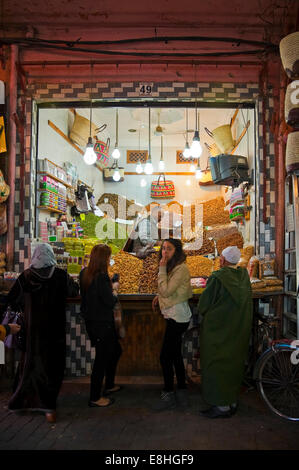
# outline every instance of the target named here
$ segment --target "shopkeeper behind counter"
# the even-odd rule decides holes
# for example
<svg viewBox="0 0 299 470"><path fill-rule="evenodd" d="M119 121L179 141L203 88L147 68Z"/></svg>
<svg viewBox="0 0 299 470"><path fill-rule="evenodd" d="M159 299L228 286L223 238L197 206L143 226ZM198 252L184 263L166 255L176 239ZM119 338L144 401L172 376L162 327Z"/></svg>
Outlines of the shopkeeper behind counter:
<svg viewBox="0 0 299 470"><path fill-rule="evenodd" d="M133 242L131 245L132 247L130 251L134 252L138 257L143 258L147 256L151 253L155 251L152 247L157 243L159 239L158 230L158 226L163 216L163 211L159 205L152 207L148 216L141 219L137 224L130 237Z"/></svg>

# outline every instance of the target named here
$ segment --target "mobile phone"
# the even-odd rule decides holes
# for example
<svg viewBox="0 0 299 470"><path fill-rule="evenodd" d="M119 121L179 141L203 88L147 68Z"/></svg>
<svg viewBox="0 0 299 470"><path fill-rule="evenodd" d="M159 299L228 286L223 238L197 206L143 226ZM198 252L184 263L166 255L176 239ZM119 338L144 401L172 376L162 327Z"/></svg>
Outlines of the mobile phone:
<svg viewBox="0 0 299 470"><path fill-rule="evenodd" d="M115 273L112 278L112 282L114 283L115 282L119 282L119 274L117 273Z"/></svg>

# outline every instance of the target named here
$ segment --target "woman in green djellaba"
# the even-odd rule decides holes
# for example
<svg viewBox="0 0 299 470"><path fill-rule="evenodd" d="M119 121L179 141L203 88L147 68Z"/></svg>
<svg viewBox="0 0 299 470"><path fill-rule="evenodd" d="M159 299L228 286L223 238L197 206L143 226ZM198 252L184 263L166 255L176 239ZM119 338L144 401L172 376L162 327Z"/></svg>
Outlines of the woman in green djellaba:
<svg viewBox="0 0 299 470"><path fill-rule="evenodd" d="M243 379L245 362L247 357L252 324L252 296L250 280L246 269L237 266L241 254L239 249L235 246L230 246L222 251L220 263L221 269L213 273L208 280L206 288L199 300L198 309L203 318L201 325L200 340L200 356L202 377L201 386L204 400L210 405L208 409L201 412L202 416L213 418L226 418L232 416L236 410L238 397Z"/></svg>

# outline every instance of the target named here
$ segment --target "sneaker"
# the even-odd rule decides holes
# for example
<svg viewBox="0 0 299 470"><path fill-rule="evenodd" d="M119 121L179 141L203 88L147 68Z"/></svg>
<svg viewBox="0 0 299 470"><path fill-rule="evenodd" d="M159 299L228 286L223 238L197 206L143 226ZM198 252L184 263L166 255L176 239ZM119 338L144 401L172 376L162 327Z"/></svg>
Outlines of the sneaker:
<svg viewBox="0 0 299 470"><path fill-rule="evenodd" d="M172 392L168 392L162 391L161 394L160 398L160 402L154 407L155 411L162 411L175 408L176 406L176 404L175 395L173 391Z"/></svg>
<svg viewBox="0 0 299 470"><path fill-rule="evenodd" d="M178 405L184 408L189 406L189 397L188 390L186 389L177 389L176 392L176 397Z"/></svg>
<svg viewBox="0 0 299 470"><path fill-rule="evenodd" d="M227 411L223 411L216 406L213 406L208 409L209 410L202 411L201 410L200 415L204 417L213 419L218 418L229 418L233 415L232 414L230 407L229 408Z"/></svg>

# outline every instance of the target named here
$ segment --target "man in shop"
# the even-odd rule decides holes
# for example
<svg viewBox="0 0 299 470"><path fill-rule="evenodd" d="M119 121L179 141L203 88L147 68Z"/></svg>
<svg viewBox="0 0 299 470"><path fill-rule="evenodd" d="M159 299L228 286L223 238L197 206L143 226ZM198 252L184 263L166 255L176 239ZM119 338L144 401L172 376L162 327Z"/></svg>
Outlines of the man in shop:
<svg viewBox="0 0 299 470"><path fill-rule="evenodd" d="M237 408L237 400L243 379L245 362L247 357L252 324L252 296L250 280L246 269L237 266L241 255L240 250L235 246L229 246L223 250L220 259L221 270L213 272L208 280L206 288L199 300L198 309L203 318L201 323L200 340L200 358L202 378L201 383L202 394L205 402L210 405L208 409L200 413L203 417L214 418L227 418L232 416Z"/></svg>
<svg viewBox="0 0 299 470"><path fill-rule="evenodd" d="M158 226L163 216L163 211L160 206L155 206L151 208L150 213L147 217L141 219L138 223L131 235L131 239L133 239L133 246L131 251L137 254L138 257L143 258L147 256L156 250L152 249L159 239Z"/></svg>

